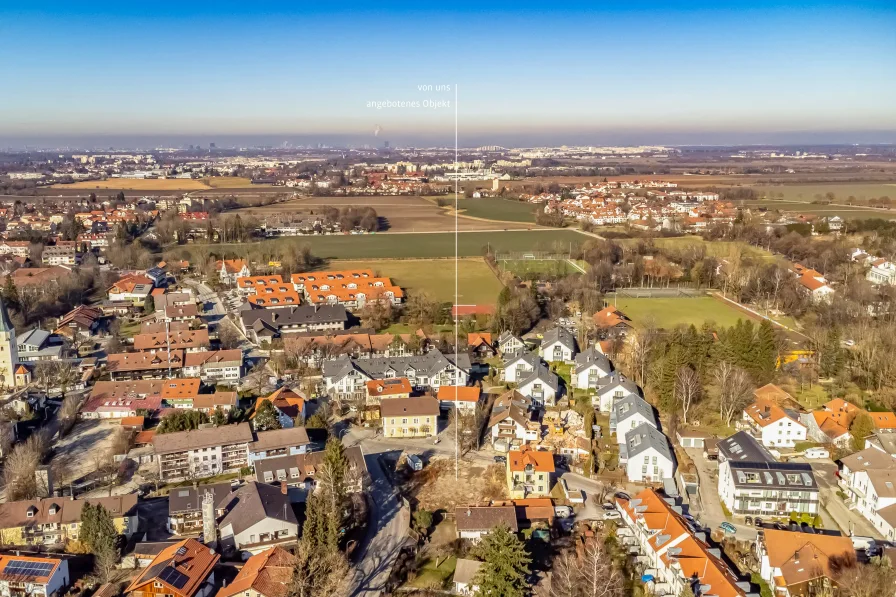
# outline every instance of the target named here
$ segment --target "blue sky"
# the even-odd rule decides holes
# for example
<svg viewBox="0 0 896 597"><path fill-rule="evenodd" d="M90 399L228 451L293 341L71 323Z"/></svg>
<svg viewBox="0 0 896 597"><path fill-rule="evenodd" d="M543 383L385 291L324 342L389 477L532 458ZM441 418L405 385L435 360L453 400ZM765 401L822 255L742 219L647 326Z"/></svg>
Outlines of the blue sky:
<svg viewBox="0 0 896 597"><path fill-rule="evenodd" d="M11 0L0 5L0 73L6 89L0 93L0 146L21 139L76 139L91 136L264 136L274 139L306 134L365 140L378 124L393 143L453 140L455 103L448 109L401 108L381 110L366 107L371 100L454 100L455 85L461 144L525 142L588 143L706 143L821 140L896 141L896 2L618 2L510 3L471 3L347 2L334 9L326 2L170 2L140 3L51 1L27 4ZM418 92L417 85L452 84L451 93Z"/></svg>

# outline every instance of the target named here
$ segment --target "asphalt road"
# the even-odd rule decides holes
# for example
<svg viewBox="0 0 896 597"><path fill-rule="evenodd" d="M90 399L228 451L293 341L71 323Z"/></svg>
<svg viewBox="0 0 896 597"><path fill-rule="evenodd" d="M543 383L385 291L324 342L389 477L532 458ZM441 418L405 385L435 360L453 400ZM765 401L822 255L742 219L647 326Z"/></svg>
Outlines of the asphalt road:
<svg viewBox="0 0 896 597"><path fill-rule="evenodd" d="M394 563L406 539L410 521L408 509L402 507L397 494L381 468L377 456L382 452L373 447L370 452L364 444L365 458L372 483L367 494L370 506L370 522L362 549L357 552L353 577L350 582L350 595L362 597L377 597L382 593Z"/></svg>

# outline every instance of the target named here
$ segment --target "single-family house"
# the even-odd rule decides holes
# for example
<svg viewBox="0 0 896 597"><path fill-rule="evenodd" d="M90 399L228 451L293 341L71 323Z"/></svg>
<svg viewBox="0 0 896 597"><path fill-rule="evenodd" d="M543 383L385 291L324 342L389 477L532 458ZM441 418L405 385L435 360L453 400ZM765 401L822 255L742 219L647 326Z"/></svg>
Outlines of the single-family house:
<svg viewBox="0 0 896 597"><path fill-rule="evenodd" d="M607 376L599 379L597 382L597 388L592 398L592 405L596 407L603 413L611 413L614 402L629 397L640 397L640 390L638 386L624 375L618 372L614 372Z"/></svg>
<svg viewBox="0 0 896 597"><path fill-rule="evenodd" d="M626 444L628 432L642 424L647 424L655 428L659 426L653 407L640 397L631 395L615 401L610 415L610 433L615 432L618 444Z"/></svg>
<svg viewBox="0 0 896 597"><path fill-rule="evenodd" d="M599 380L608 376L612 373L613 368L609 360L596 346L592 346L575 356L575 362L571 374L571 383L572 387L578 389L597 390Z"/></svg>
<svg viewBox="0 0 896 597"><path fill-rule="evenodd" d="M549 362L571 362L577 352L577 344L574 335L565 327L557 326L545 331L539 351L539 355L545 360Z"/></svg>
<svg viewBox="0 0 896 597"><path fill-rule="evenodd" d="M544 497L549 495L552 485L552 477L555 471L553 456L551 452L535 450L528 445L524 445L518 450L512 450L508 453L506 461L508 491L511 499L519 499L531 497Z"/></svg>
<svg viewBox="0 0 896 597"><path fill-rule="evenodd" d="M518 382L518 389L521 394L530 398L538 405L554 406L561 390L559 377L540 362L532 371L522 377Z"/></svg>
<svg viewBox="0 0 896 597"><path fill-rule="evenodd" d="M645 422L627 432L625 436L625 443L620 443L619 463L625 465L628 480L632 482L645 483L653 483L672 478L675 470L675 460L667 437L649 423Z"/></svg>

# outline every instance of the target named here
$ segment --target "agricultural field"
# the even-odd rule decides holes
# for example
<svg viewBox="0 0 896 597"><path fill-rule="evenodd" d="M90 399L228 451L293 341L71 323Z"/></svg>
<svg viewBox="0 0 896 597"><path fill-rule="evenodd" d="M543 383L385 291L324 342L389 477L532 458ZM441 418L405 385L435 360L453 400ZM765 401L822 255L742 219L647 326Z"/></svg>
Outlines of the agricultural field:
<svg viewBox="0 0 896 597"><path fill-rule="evenodd" d="M813 214L817 216L837 216L849 220L872 218L896 219L896 210L891 210L858 206L832 206L799 201L771 200L764 200L744 201L743 206L753 208L764 208L770 211L792 212L802 214ZM896 199L896 193L891 197Z"/></svg>
<svg viewBox="0 0 896 597"><path fill-rule="evenodd" d="M287 216L291 214L307 214L320 211L326 207L344 208L349 207L371 207L375 209L380 220L381 229L390 232L454 232L456 223L459 231L535 228L534 220L494 222L464 217L462 213L456 218L450 209L437 206L434 201L415 196L375 196L371 197L305 197L261 207L245 208L239 213L248 213L258 217Z"/></svg>
<svg viewBox="0 0 896 597"><path fill-rule="evenodd" d="M458 206L460 215L486 220L534 223L536 205L512 200L493 198L483 199L459 199Z"/></svg>
<svg viewBox="0 0 896 597"><path fill-rule="evenodd" d="M853 183L811 184L765 185L757 185L752 187L761 197L769 199L808 203L824 197L829 193L834 193L833 203L849 204L848 198L853 197L859 201L886 196L896 200L896 182L892 183Z"/></svg>
<svg viewBox="0 0 896 597"><path fill-rule="evenodd" d="M680 325L694 325L699 327L706 322L713 322L721 327L729 327L735 325L739 319L750 319L747 314L713 297L649 298L630 298L621 296L616 299L607 297L608 302L616 307L628 316L636 327L651 321L656 327L670 329Z"/></svg>
<svg viewBox="0 0 896 597"><path fill-rule="evenodd" d="M118 190L171 191L173 190L194 191L208 190L215 188L229 188L268 187L272 185L251 185L250 179L237 177L212 177L203 179L142 179L110 178L103 181L83 181L70 184L56 184L51 187L55 189Z"/></svg>
<svg viewBox="0 0 896 597"><path fill-rule="evenodd" d="M186 245L172 250L171 254L177 256L188 254L191 260L199 259L203 261L210 255L233 257L261 258L263 254L282 255L295 246L309 245L316 256L327 259L438 258L455 256L455 233L419 233L415 234L383 234L312 236L284 238L251 243L231 244L204 244ZM463 257L481 257L490 246L492 251L510 252L535 251L550 251L557 245L567 250L570 245L577 246L589 238L573 230L537 229L530 231L465 232L458 234L458 256Z"/></svg>
<svg viewBox="0 0 896 597"><path fill-rule="evenodd" d="M327 269L361 269L368 268L381 275L388 277L407 292L427 292L440 302L454 302L455 294L455 263L453 259L409 259L407 260L360 260L356 261L334 260L327 265ZM482 258L460 260L457 265L459 304L473 304L494 305L502 286L491 270Z"/></svg>

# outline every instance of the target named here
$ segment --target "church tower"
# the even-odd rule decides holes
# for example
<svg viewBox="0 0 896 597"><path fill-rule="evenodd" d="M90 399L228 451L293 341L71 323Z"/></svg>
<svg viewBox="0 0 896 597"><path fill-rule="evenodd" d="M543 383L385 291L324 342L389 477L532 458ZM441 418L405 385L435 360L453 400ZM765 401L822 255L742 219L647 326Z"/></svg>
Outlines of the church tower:
<svg viewBox="0 0 896 597"><path fill-rule="evenodd" d="M15 330L11 322L5 305L2 299L0 299L0 386L5 387L15 387L15 370L18 364L17 343Z"/></svg>

